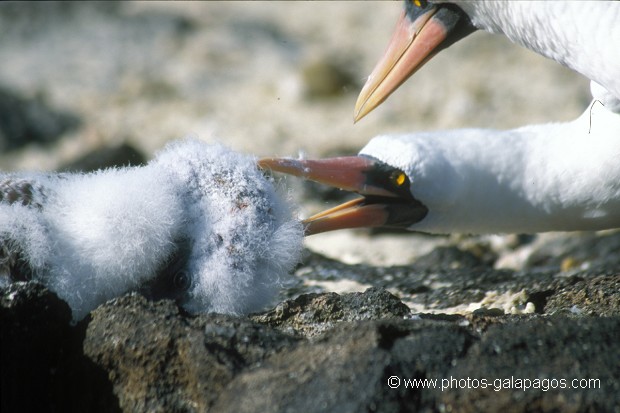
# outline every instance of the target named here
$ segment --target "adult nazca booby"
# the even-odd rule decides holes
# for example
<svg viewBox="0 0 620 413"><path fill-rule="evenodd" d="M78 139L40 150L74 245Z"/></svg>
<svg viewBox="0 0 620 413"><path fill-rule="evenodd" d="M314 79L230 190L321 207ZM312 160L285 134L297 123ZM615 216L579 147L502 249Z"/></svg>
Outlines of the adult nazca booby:
<svg viewBox="0 0 620 413"><path fill-rule="evenodd" d="M316 215L306 220L306 234L356 227L393 226L434 233L462 232L467 233L499 233L592 230L620 227L620 115L614 111L620 110L620 48L608 46L620 43L620 3L574 2L551 2L532 4L520 2L468 2L434 4L415 0L405 2L406 7L385 55L374 70L360 94L355 111L356 121L373 109L434 54L478 28L504 34L514 41L570 67L591 78L595 100L580 117L571 122L531 125L511 130L467 129L374 137L357 156L319 160L267 159L259 161L262 167L302 177L362 194L361 198Z"/></svg>
<svg viewBox="0 0 620 413"><path fill-rule="evenodd" d="M571 122L527 126L512 130L469 129L374 137L357 156L315 160L278 158L261 160L260 165L264 168L299 176L361 194L361 198L306 219L307 234L354 227L392 226L433 233L529 233L551 231L596 230L620 227L620 116L596 105Z"/></svg>
<svg viewBox="0 0 620 413"><path fill-rule="evenodd" d="M512 41L548 58L552 59L582 74L592 80L593 97L611 110L620 111L620 11L620 2L558 1L525 2L519 1L488 1L428 2L424 0L405 0L405 9L401 15L387 49L364 85L355 106L354 119L359 120L379 105L406 80L438 52L479 29L492 33L503 34Z"/></svg>

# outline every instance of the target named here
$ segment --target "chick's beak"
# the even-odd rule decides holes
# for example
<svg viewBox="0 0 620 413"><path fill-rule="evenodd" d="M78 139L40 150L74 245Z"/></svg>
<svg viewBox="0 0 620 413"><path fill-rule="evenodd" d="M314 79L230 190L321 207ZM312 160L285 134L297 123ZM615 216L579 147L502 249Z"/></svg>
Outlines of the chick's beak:
<svg viewBox="0 0 620 413"><path fill-rule="evenodd" d="M323 232L349 228L390 226L395 227L406 227L423 218L427 212L426 208L411 196L409 189L403 185L393 184L394 171L401 172L369 157L359 156L353 156L314 160L302 160L286 158L275 158L263 159L258 162L259 167L300 177L349 191L358 193L363 196L315 215L303 221L306 235L311 235Z"/></svg>
<svg viewBox="0 0 620 413"><path fill-rule="evenodd" d="M394 91L438 52L473 31L468 29L464 30L453 30L462 18L461 14L451 9L428 3L425 7L416 9L413 19L404 10L399 19L386 51L370 75L357 100L354 112L354 122L358 121L382 103Z"/></svg>

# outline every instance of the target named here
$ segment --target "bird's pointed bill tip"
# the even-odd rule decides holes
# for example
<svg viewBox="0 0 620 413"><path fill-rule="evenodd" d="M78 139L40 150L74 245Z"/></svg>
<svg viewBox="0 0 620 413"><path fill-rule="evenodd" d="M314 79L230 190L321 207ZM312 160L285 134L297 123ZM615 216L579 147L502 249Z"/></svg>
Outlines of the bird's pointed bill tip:
<svg viewBox="0 0 620 413"><path fill-rule="evenodd" d="M343 229L364 228L381 226L387 222L389 217L388 211L381 205L365 205L366 198L360 197L317 214L303 221L305 232L305 236L315 235L320 233Z"/></svg>
<svg viewBox="0 0 620 413"><path fill-rule="evenodd" d="M257 161L257 164L260 169L267 170L289 174L296 176L303 176L303 164L298 160L291 158L262 158Z"/></svg>
<svg viewBox="0 0 620 413"><path fill-rule="evenodd" d="M400 17L386 51L373 70L362 89L356 102L354 113L355 122L361 119L381 104L435 53L435 49L445 40L448 34L446 28L440 20L433 18L437 8L433 6L427 8L424 12L419 14L412 22L404 11Z"/></svg>
<svg viewBox="0 0 620 413"><path fill-rule="evenodd" d="M371 101L369 105L369 99L373 96L371 96L365 91L367 83L366 84L360 93L356 102L354 110L353 120L354 124L358 122L374 109L379 104L372 104Z"/></svg>

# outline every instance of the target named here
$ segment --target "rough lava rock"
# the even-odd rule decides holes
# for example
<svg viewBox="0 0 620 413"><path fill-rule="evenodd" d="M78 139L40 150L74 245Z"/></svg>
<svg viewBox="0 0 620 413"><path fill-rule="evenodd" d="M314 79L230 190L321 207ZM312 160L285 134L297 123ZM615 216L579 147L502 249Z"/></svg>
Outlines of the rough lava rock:
<svg viewBox="0 0 620 413"><path fill-rule="evenodd" d="M259 363L269 355L285 347L295 346L297 339L270 328L253 323L249 320L214 314L192 317L182 314L173 301L150 302L135 294L113 300L93 312L93 317L88 327L84 344L84 353L107 371L123 411L136 412L205 411L211 406L234 376L249 366Z"/></svg>
<svg viewBox="0 0 620 413"><path fill-rule="evenodd" d="M75 411L102 412L119 412L117 400L106 372L84 355L82 350L85 322L76 326L72 325L70 307L42 285L31 282L18 282L2 289L0 297L1 377L0 407L1 412L71 412Z"/></svg>
<svg viewBox="0 0 620 413"><path fill-rule="evenodd" d="M0 85L0 151L4 152L25 146L32 143L50 144L58 139L66 132L76 128L80 122L76 115L59 111L49 107L41 97L27 98L22 96L18 93Z"/></svg>
<svg viewBox="0 0 620 413"><path fill-rule="evenodd" d="M472 338L468 332L455 324L422 320L397 320L391 319L346 323L315 340L301 344L291 351L281 352L271 358L259 369L253 369L238 376L219 399L213 411L232 412L248 412L255 411L274 412L287 411L322 412L329 411L348 412L375 411L379 412L408 411L421 405L421 393L413 391L410 395L403 389L391 389L388 385L389 376L399 375L403 377L423 377L427 374L443 375L450 362L464 352ZM248 397L237 397L241 393Z"/></svg>
<svg viewBox="0 0 620 413"><path fill-rule="evenodd" d="M301 334L307 337L312 337L331 329L340 322L389 318L403 318L410 314L410 309L396 297L384 289L371 288L363 293L353 293L341 295L334 293L328 293L318 294L314 293L302 295L295 299L286 301L278 305L272 310L251 317L254 321L276 327L292 334Z"/></svg>
<svg viewBox="0 0 620 413"><path fill-rule="evenodd" d="M481 411L592 411L617 412L620 405L620 366L616 357L620 338L620 317L616 314L605 317L567 312L513 315L497 311L478 311L466 314L411 314L407 306L384 289L372 288L363 293L333 294L307 294L281 303L271 310L242 318L215 314L192 316L182 311L171 301L149 301L135 292L101 305L82 324L71 326L69 308L51 292L34 283L15 283L2 291L2 411L32 411L45 408L57 411L194 412L302 411L306 412ZM618 284L618 275L613 285L611 278L596 277L591 280L603 292ZM42 397L28 399L23 390L34 391ZM559 388L579 384L596 388ZM555 300L560 300L566 290L561 288Z"/></svg>
<svg viewBox="0 0 620 413"><path fill-rule="evenodd" d="M558 316L554 317L527 317L514 322L491 326L449 372L449 377L478 379L481 384L476 388L472 385L464 391L451 391L438 394L437 406L445 406L447 411L469 412L490 411L588 411L611 412L620 410L620 366L617 352L620 341L620 321L619 317L611 318L585 317L581 318ZM482 388L482 381L485 377L491 385L487 388ZM587 386L590 379L594 388L570 388L578 386ZM505 386L521 387L503 390ZM502 382L495 382L500 377Z"/></svg>

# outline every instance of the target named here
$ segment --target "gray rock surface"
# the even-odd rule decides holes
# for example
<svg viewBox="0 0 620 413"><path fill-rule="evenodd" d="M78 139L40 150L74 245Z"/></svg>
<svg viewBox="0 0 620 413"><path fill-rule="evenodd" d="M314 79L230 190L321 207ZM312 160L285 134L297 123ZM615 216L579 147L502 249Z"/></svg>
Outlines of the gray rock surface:
<svg viewBox="0 0 620 413"><path fill-rule="evenodd" d="M119 411L117 398L114 394L106 372L83 354L82 347L84 336L85 323L74 326L70 324L71 314L69 306L54 294L39 284L19 282L2 289L0 297L0 350L1 358L0 381L1 385L0 408L1 412L67 412L71 411L108 412Z"/></svg>
<svg viewBox="0 0 620 413"><path fill-rule="evenodd" d="M76 128L79 124L79 119L75 115L58 111L50 108L41 96L37 96L30 98L22 96L13 91L0 87L0 151L7 152L33 143L38 144L50 144L66 133Z"/></svg>
<svg viewBox="0 0 620 413"><path fill-rule="evenodd" d="M2 391L2 411L32 411L44 407L53 411L95 411L164 412L337 411L341 412L446 411L590 411L617 412L620 405L620 369L616 355L620 336L620 318L570 314L507 315L491 312L462 315L430 314L409 314L408 309L386 290L372 289L365 293L304 295L278 305L275 309L246 318L209 314L194 317L185 314L171 301L151 302L134 293L111 301L95 310L83 324L71 327L68 307L51 293L34 283L17 283L2 292ZM40 392L40 398L26 398L21 386ZM570 388L581 385L595 388Z"/></svg>
<svg viewBox="0 0 620 413"><path fill-rule="evenodd" d="M107 371L123 411L162 411L204 411L211 406L222 392L227 383L242 370L256 364L285 347L295 346L297 339L247 320L218 315L207 315L195 318L183 316L172 301L152 303L137 295L130 295L113 301L95 311L87 329L84 344L84 354Z"/></svg>

